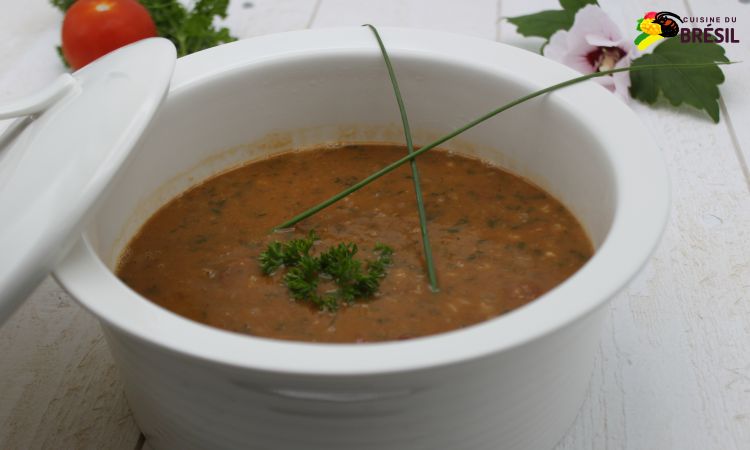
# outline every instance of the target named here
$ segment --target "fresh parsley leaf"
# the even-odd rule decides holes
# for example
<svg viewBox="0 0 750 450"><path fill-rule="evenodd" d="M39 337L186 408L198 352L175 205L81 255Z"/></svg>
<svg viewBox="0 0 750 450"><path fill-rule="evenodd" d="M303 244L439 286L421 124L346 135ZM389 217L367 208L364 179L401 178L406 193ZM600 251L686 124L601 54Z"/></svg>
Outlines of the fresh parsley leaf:
<svg viewBox="0 0 750 450"><path fill-rule="evenodd" d="M155 23L160 36L170 39L176 46L178 56L183 56L221 44L236 40L225 27L218 28L214 27L213 23L216 17L226 18L229 0L198 0L194 5L191 10L187 10L178 0L139 0L149 11Z"/></svg>
<svg viewBox="0 0 750 450"><path fill-rule="evenodd" d="M291 267L284 277L284 281L291 293L293 298L297 300L312 300L318 297L317 291L320 266L320 261L312 256L306 255L299 260L295 266Z"/></svg>
<svg viewBox="0 0 750 450"><path fill-rule="evenodd" d="M262 272L266 275L270 275L277 271L277 269L283 265L289 267L297 265L302 258L308 255L315 241L319 239L314 231L310 231L307 237L302 239L295 239L283 244L277 241L270 244L265 252L262 253L259 258Z"/></svg>
<svg viewBox="0 0 750 450"><path fill-rule="evenodd" d="M355 243L341 243L315 256L311 254L313 244L318 238L312 230L306 238L291 240L285 243L272 242L259 258L262 272L266 275L271 275L283 266L288 269L282 280L295 300L308 302L325 311L335 311L343 304L350 304L358 300L370 298L377 292L381 279L385 276L386 268L392 261L393 249L383 244L377 244L374 250L377 255L376 259L363 262L355 258L359 249ZM322 294L318 292L321 279L333 281L338 286L336 290Z"/></svg>
<svg viewBox="0 0 750 450"><path fill-rule="evenodd" d="M715 123L719 123L720 115L718 100L720 96L718 85L724 81L723 71L716 65L698 69L668 68L630 72L630 93L632 97L648 104L655 103L661 93L674 107L685 103L701 110L705 110ZM663 40L651 53L632 60L631 66L655 64L678 64L728 62L723 47L714 43L683 43L677 38Z"/></svg>
<svg viewBox="0 0 750 450"><path fill-rule="evenodd" d="M63 12L67 11L67 9L77 0L50 0L51 4L59 9Z"/></svg>
<svg viewBox="0 0 750 450"><path fill-rule="evenodd" d="M70 68L70 66L68 62L63 53L62 48L61 46L56 46L56 51L62 62L65 68Z"/></svg>
<svg viewBox="0 0 750 450"><path fill-rule="evenodd" d="M161 36L166 37L172 32L180 27L183 22L187 19L188 11L178 0L139 0L139 2L147 8Z"/></svg>
<svg viewBox="0 0 750 450"><path fill-rule="evenodd" d="M266 275L270 275L276 272L279 267L283 265L284 261L284 246L278 241L270 244L265 252L262 253L259 258L262 272Z"/></svg>
<svg viewBox="0 0 750 450"><path fill-rule="evenodd" d="M568 30L573 24L576 12L583 7L589 4L597 5L597 0L559 0L563 9L559 10L547 10L532 14L508 18L506 19L511 23L516 25L518 33L524 36L531 37L541 37L546 40L545 45L551 36L559 30Z"/></svg>

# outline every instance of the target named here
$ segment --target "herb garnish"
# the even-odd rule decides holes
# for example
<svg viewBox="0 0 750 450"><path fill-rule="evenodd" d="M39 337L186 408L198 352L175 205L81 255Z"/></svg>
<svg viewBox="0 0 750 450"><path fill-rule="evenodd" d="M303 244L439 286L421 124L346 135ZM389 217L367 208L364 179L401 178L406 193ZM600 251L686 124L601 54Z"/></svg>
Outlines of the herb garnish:
<svg viewBox="0 0 750 450"><path fill-rule="evenodd" d="M381 279L385 276L386 268L392 261L393 249L383 244L376 244L374 250L377 255L376 259L363 262L354 258L358 251L357 245L353 243L341 243L317 255L311 253L315 241L319 240L314 231L310 231L306 238L296 239L284 243L277 241L270 244L265 252L261 253L259 260L262 272L266 275L272 275L282 266L288 268L283 280L294 300L309 302L323 311L336 311L343 304L350 304L358 300L372 297L378 290ZM319 293L321 279L325 281L330 280L336 284L337 289L323 293Z"/></svg>
<svg viewBox="0 0 750 450"><path fill-rule="evenodd" d="M414 189L416 198L417 210L420 222L420 228L429 284L432 292L439 292L437 276L432 253L427 226L427 216L424 204L419 173L416 160L412 159L410 162ZM369 27L376 39L386 66L400 112L405 139L409 155L415 153L410 127L406 110L395 73L387 51L377 30L372 24L366 24L362 26Z"/></svg>

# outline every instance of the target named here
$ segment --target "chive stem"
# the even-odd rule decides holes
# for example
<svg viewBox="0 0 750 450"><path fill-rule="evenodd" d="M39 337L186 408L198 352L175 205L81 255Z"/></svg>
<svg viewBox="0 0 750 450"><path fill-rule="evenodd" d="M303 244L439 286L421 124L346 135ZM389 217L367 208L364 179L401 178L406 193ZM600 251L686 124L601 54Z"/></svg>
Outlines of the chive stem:
<svg viewBox="0 0 750 450"><path fill-rule="evenodd" d="M532 99L556 90L570 86L587 80L616 73L634 71L673 68L696 69L705 68L717 65L729 65L735 62L713 62L709 63L680 63L654 64L625 67L582 75L547 87L528 94L510 102L475 119L463 126L424 146L410 154L380 169L339 193L299 214L279 225L275 229L288 228L333 204L377 179L391 172L405 163L453 138L504 111Z"/></svg>
<svg viewBox="0 0 750 450"><path fill-rule="evenodd" d="M416 159L411 159L410 163L418 213L420 222L421 236L426 264L428 279L430 287L433 292L439 292L437 278L427 226L426 214L421 187L420 177ZM384 60L398 105L402 122L406 142L409 156L414 153L414 149L412 136L405 106L394 70L388 53L376 28L370 24L366 24L362 26L369 27L376 39Z"/></svg>

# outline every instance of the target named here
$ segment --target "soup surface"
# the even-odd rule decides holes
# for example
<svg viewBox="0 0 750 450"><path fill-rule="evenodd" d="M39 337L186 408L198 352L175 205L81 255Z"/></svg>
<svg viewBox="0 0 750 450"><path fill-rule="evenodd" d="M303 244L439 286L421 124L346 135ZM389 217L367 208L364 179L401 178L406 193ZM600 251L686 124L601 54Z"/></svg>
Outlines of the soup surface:
<svg viewBox="0 0 750 450"><path fill-rule="evenodd" d="M365 342L394 340L429 335L465 327L500 315L539 297L578 270L593 254L592 246L579 223L556 199L524 180L479 160L435 150L418 157L418 161L440 291L433 294L427 283L415 198L409 165L403 166L299 224L290 232L268 234L270 229L408 153L405 147L386 145L349 145L289 153L261 160L211 178L170 201L145 223L121 256L117 274L128 285L153 302L190 319L227 330L259 336L291 340L329 342ZM337 312L324 312L292 299L283 281L283 269L271 276L262 275L258 258L271 242L303 237L311 229L321 238L314 247L313 254L342 242L354 242L361 248L358 257L372 259L374 244L383 243L394 249L393 259L375 297L342 307Z"/></svg>

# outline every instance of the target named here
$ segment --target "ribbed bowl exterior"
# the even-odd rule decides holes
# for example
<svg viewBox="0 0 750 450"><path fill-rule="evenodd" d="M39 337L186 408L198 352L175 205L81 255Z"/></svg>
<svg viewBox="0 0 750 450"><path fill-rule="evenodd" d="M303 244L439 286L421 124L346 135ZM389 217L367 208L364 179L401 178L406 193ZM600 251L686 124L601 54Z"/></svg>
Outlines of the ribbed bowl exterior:
<svg viewBox="0 0 750 450"><path fill-rule="evenodd" d="M138 424L153 450L193 449L324 450L499 450L540 450L553 448L574 420L587 387L603 315L601 309L566 328L519 347L462 364L423 371L381 375L315 378L218 365L186 357L151 345L104 325L105 335L125 383L126 394Z"/></svg>

